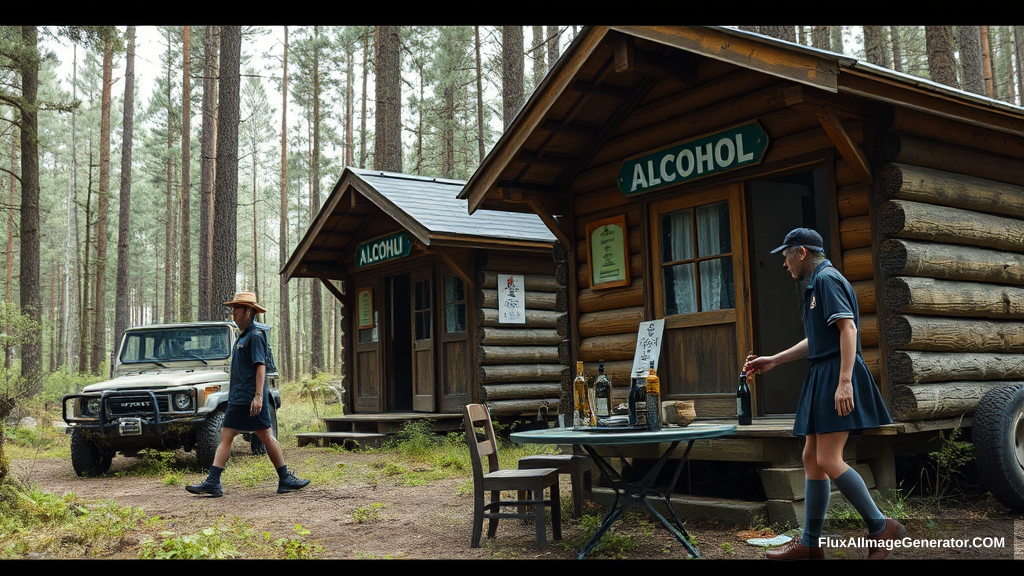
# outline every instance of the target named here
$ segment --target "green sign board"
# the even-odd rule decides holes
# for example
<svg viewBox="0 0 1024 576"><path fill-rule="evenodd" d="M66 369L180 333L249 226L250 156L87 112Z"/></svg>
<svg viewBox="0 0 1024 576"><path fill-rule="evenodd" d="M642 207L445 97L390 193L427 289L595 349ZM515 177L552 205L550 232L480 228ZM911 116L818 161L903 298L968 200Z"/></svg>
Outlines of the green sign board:
<svg viewBox="0 0 1024 576"><path fill-rule="evenodd" d="M618 180L619 189L626 196L635 195L725 172L746 166L760 163L768 144L768 136L755 121L727 130L680 143L627 160L620 170Z"/></svg>
<svg viewBox="0 0 1024 576"><path fill-rule="evenodd" d="M359 244L358 248L357 267L363 267L405 257L410 254L412 241L405 231L378 238Z"/></svg>

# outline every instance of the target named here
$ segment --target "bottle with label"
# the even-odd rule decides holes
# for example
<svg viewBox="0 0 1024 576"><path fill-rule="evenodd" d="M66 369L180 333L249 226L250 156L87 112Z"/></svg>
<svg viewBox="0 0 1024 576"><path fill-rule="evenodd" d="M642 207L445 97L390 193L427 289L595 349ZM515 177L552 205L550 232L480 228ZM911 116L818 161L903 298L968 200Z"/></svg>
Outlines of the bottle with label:
<svg viewBox="0 0 1024 576"><path fill-rule="evenodd" d="M738 424L743 425L750 425L752 422L752 411L750 390L747 383L747 377L745 372L741 372L740 377L739 384L736 396Z"/></svg>
<svg viewBox="0 0 1024 576"><path fill-rule="evenodd" d="M574 408L573 427L579 427L592 426L594 421L589 399L589 392L587 382L583 372L583 361L577 361L577 375L574 381Z"/></svg>
<svg viewBox="0 0 1024 576"><path fill-rule="evenodd" d="M630 426L637 428L647 428L647 409L646 386L646 381L641 368L633 378L628 401L630 413L629 418Z"/></svg>
<svg viewBox="0 0 1024 576"><path fill-rule="evenodd" d="M660 380L656 373L653 360L651 360L648 374L645 383L647 415L647 425L650 430L656 431L661 429L661 417Z"/></svg>
<svg viewBox="0 0 1024 576"><path fill-rule="evenodd" d="M594 385L595 391L595 398L594 411L596 417L607 417L611 415L611 385L610 381L604 372L604 362L602 359L598 366L598 375Z"/></svg>

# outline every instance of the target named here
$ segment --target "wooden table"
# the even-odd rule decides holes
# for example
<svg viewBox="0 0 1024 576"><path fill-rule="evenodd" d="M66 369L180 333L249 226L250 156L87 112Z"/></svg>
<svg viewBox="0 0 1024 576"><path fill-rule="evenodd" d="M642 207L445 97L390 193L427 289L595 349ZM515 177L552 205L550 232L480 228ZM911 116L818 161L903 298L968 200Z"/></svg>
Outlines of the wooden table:
<svg viewBox="0 0 1024 576"><path fill-rule="evenodd" d="M578 557L585 558L593 549L606 531L628 509L634 506L646 508L684 547L692 557L699 558L700 554L690 542L682 521L675 511L671 503L672 490L678 479L694 441L732 435L736 430L736 425L695 423L685 427L666 427L658 431L639 431L556 428L511 433L510 440L517 443L562 444L579 444L590 454L606 482L614 490L614 499L593 536L584 546ZM595 448L601 446L621 446L638 444L658 444L662 452L654 466L640 480L628 480L622 477ZM679 458L670 482L663 485L657 484L657 477L679 444L685 441L687 445L683 455ZM652 497L663 500L671 518L667 518L656 510L651 501Z"/></svg>

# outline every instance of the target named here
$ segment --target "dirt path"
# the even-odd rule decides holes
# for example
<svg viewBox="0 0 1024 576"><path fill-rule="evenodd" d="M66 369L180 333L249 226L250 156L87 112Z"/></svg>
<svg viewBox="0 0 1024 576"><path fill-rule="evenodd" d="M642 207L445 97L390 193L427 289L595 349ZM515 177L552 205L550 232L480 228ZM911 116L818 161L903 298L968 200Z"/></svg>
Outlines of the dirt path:
<svg viewBox="0 0 1024 576"><path fill-rule="evenodd" d="M115 475L139 461L117 456L108 475L97 478L77 478L67 461L49 458L34 461L16 460L11 463L15 476L45 491L60 494L71 492L86 500L115 500L119 505L143 508L146 516L163 518L162 528L180 535L197 533L222 518L238 517L251 525L259 536L266 530L274 539L294 536L293 528L297 523L310 532L306 537L323 547L323 559L380 558L421 559L574 559L584 527L576 520L563 523L563 542L572 544L555 543L546 550L536 548L532 525L516 520L502 520L496 538L475 549L469 548L473 498L464 488L466 479L445 479L416 486L400 485L392 478L375 472L374 463L386 458L378 454L338 452L319 448L285 448L286 461L303 476L315 476L315 471L331 467L344 469L344 481L315 482L298 493L276 495L276 480L266 480L251 488L225 477L225 497L217 498L196 497L185 492L183 484L201 481L203 474L186 470L181 484L166 485L162 476ZM687 522L687 527L705 557L716 559L763 559L763 551L743 542L745 526L721 525L711 521ZM620 556L627 559L666 559L687 557L682 547L661 527L636 516L616 525L615 534L629 536L635 545ZM979 511L977 504L965 505L960 512L946 511L963 517L1020 518L997 508ZM380 517L359 524L352 515L359 509L376 511ZM135 558L138 547L129 546L114 557ZM1024 542L1024 527L1017 526L1015 539Z"/></svg>

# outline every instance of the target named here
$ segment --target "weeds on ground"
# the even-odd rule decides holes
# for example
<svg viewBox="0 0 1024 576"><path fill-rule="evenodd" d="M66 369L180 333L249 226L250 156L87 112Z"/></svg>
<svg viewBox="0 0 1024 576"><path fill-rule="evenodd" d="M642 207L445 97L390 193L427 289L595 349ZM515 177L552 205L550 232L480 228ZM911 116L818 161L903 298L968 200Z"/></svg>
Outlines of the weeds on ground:
<svg viewBox="0 0 1024 576"><path fill-rule="evenodd" d="M308 559L318 557L322 552L324 548L314 543L307 542L302 538L281 538L274 541L274 546L282 553L284 558L289 559ZM294 531L297 536L304 537L309 535L310 531L302 527L300 523L294 526ZM271 537L269 532L264 532L265 541L270 542Z"/></svg>
<svg viewBox="0 0 1024 576"><path fill-rule="evenodd" d="M604 533L591 553L591 556L618 559L624 558L627 553L635 549L637 545L630 536L617 533L613 527ZM560 543L564 549L578 552L593 537L601 523L601 515L585 514L580 518L580 530L574 537L565 539ZM633 513L627 513L623 520L632 521L637 521Z"/></svg>
<svg viewBox="0 0 1024 576"><path fill-rule="evenodd" d="M141 460L124 470L119 471L115 473L116 477L145 476L164 476L172 471L172 466L176 464L176 456L174 452L156 450L154 449L143 449L138 452L142 456Z"/></svg>
<svg viewBox="0 0 1024 576"><path fill-rule="evenodd" d="M138 557L144 559L204 559L251 558L313 558L321 555L322 547L305 539L310 533L298 524L293 528L297 537L283 538L273 540L269 532L264 532L262 539L256 537L252 525L236 517L229 519L221 517L213 525L193 534L178 535L172 531L161 531L156 538L147 538L141 542Z"/></svg>
<svg viewBox="0 0 1024 576"><path fill-rule="evenodd" d="M351 515L353 522L360 524L378 521L382 518L380 512L385 506L385 504L377 502L367 507L360 507L355 509Z"/></svg>
<svg viewBox="0 0 1024 576"><path fill-rule="evenodd" d="M116 554L130 545L131 536L148 522L140 508L122 507L111 501L89 503L82 501L72 493L59 496L36 490L26 490L9 483L0 487L0 558L21 558L35 556L60 558L77 557L104 557Z"/></svg>
<svg viewBox="0 0 1024 576"><path fill-rule="evenodd" d="M926 482L927 469L922 470L922 485L928 485L937 505L941 506L943 499L962 494L959 484L959 480L964 477L964 469L973 458L973 443L958 440L962 434L962 430L958 424L947 436L944 431L938 431L938 437L940 444L939 450L931 452L928 455L934 468L934 478L929 478L930 482Z"/></svg>

